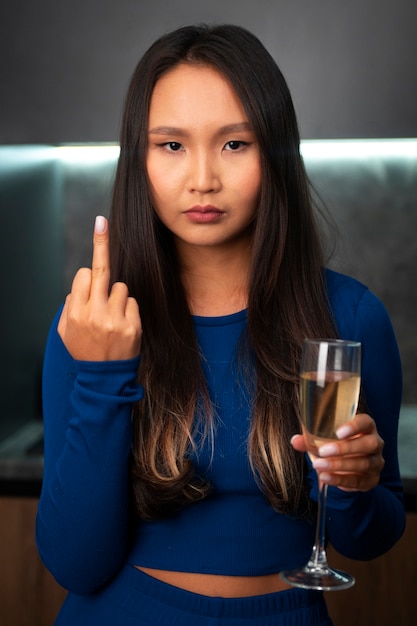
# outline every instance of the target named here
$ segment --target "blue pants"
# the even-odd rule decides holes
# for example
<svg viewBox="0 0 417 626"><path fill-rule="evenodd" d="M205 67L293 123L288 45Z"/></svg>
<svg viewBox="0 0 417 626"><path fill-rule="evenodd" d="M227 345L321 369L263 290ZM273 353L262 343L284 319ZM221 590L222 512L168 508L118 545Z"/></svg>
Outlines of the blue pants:
<svg viewBox="0 0 417 626"><path fill-rule="evenodd" d="M54 626L263 626L332 626L323 596L320 592L292 589L280 592L246 598L213 598L189 592L159 581L145 574L128 564L113 581L97 593L86 596L82 596L70 593L67 598L56 621Z"/></svg>

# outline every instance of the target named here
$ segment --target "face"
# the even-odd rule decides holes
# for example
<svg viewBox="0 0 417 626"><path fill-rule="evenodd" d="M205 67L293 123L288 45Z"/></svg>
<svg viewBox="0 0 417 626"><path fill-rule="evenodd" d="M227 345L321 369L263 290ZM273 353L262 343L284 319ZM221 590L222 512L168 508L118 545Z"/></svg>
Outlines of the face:
<svg viewBox="0 0 417 626"><path fill-rule="evenodd" d="M184 247L230 246L241 243L247 246L257 208L261 183L261 171L260 156L256 138L240 101L230 84L217 70L208 66L180 64L160 78L155 86L150 104L148 134L147 169L154 208L159 218L173 234L179 251Z"/></svg>

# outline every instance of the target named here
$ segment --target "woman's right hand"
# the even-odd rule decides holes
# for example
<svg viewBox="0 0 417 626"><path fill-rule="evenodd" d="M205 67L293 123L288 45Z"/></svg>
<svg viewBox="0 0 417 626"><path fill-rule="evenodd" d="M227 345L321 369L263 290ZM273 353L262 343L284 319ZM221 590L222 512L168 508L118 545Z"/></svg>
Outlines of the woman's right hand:
<svg viewBox="0 0 417 626"><path fill-rule="evenodd" d="M127 285L119 282L113 284L109 294L110 268L108 222L104 217L98 216L95 223L93 247L92 269L83 268L78 271L74 279L71 292L67 297L58 326L58 332L69 353L75 360L94 361L126 360L139 356L142 334L142 330L138 304L135 299L129 296Z"/></svg>

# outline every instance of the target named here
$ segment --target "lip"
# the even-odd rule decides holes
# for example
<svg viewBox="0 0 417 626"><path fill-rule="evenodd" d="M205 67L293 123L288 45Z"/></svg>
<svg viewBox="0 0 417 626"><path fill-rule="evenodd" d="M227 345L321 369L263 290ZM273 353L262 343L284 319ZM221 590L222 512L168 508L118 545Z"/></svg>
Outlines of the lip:
<svg viewBox="0 0 417 626"><path fill-rule="evenodd" d="M184 213L189 220L196 223L211 223L220 220L224 214L224 211L214 206L210 205L200 206L202 205L196 205L185 211Z"/></svg>

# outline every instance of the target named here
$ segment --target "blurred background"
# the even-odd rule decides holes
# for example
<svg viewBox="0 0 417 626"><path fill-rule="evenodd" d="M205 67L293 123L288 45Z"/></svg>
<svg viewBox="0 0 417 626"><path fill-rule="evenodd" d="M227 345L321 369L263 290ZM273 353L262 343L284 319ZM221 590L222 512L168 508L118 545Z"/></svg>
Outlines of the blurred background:
<svg viewBox="0 0 417 626"><path fill-rule="evenodd" d="M416 135L417 64L416 43L417 4L412 0L279 0L76 0L67 3L53 0L1 0L0 10L0 143L35 143L116 141L118 137L121 106L129 79L141 54L157 36L180 25L197 22L232 22L248 28L258 35L277 61L288 81L297 109L302 136L306 139L333 138L408 137Z"/></svg>
<svg viewBox="0 0 417 626"><path fill-rule="evenodd" d="M32 536L36 503L42 480L42 416L40 386L43 348L51 320L69 287L74 271L90 261L92 224L96 213L108 214L122 108L128 82L140 56L156 37L183 24L232 22L248 28L260 38L276 60L289 84L298 117L308 175L335 219L339 231L338 244L331 265L364 281L384 302L392 318L404 366L404 401L400 425L400 461L406 488L411 534L397 552L360 573L362 584L330 601L338 625L351 624L353 611L358 625L413 624L411 593L400 579L396 588L389 586L390 603L376 610L365 582L368 576L381 582L377 590L384 597L388 564L416 578L417 546L416 502L417 464L417 271L417 3L413 0L258 0L74 0L62 3L56 0L0 0L0 280L3 287L0 314L0 393L4 403L0 411L0 538L0 562L8 564L0 578L0 623L7 626L50 625L63 596L38 563ZM16 600L24 588L27 602Z"/></svg>

